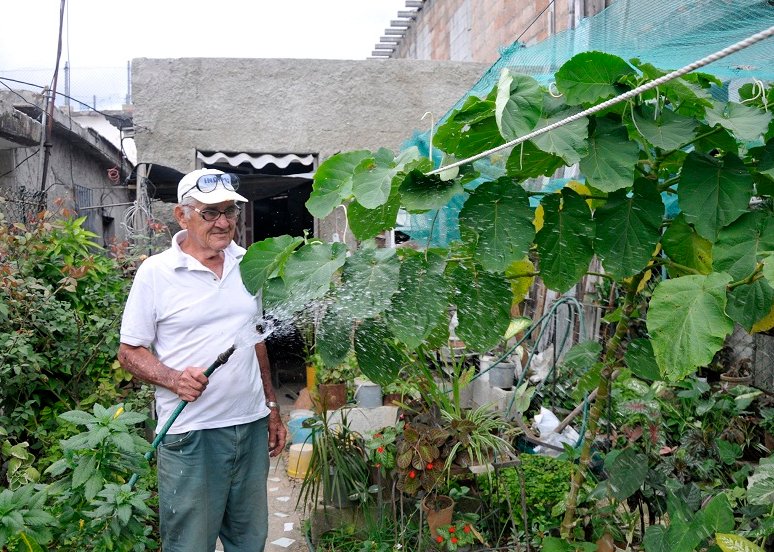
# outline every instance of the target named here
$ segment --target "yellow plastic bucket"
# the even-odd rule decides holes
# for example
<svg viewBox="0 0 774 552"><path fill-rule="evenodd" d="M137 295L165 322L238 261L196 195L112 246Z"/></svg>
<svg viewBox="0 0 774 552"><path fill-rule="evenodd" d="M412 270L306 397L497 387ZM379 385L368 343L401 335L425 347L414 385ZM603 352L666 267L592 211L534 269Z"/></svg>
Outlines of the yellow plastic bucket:
<svg viewBox="0 0 774 552"><path fill-rule="evenodd" d="M289 477L299 479L303 479L308 469L309 464L313 448L313 445L309 443L298 443L290 445L287 467L287 472Z"/></svg>

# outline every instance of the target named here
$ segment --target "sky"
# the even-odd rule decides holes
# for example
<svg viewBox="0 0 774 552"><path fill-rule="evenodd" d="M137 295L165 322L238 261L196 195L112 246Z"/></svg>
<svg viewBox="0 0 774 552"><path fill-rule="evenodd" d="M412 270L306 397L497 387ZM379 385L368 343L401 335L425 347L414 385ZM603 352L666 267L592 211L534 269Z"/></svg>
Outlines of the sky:
<svg viewBox="0 0 774 552"><path fill-rule="evenodd" d="M102 80L110 80L106 69L126 73L127 62L134 58L222 57L275 58L362 59L370 56L374 46L400 10L407 10L404 0L66 0L61 65L69 60L73 82L87 73L102 73ZM0 76L42 84L49 84L56 59L60 0L2 0L0 7Z"/></svg>
<svg viewBox="0 0 774 552"><path fill-rule="evenodd" d="M404 0L85 0L66 0L63 58L69 57L72 65L96 66L124 62L134 57L262 57L352 59L366 59L399 10L406 10ZM0 28L0 70L53 66L56 53L60 0L3 0Z"/></svg>

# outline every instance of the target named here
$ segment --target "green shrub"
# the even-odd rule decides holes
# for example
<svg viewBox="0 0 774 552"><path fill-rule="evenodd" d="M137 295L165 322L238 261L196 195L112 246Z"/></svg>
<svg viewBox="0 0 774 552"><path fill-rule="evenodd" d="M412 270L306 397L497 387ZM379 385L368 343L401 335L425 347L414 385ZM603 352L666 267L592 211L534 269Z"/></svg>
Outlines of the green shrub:
<svg viewBox="0 0 774 552"><path fill-rule="evenodd" d="M3 384L0 388L0 423L16 443L27 441L32 452L39 453L57 440L51 434L58 425L56 416L74 408L86 398L100 396L102 401L118 398L117 387L128 376L116 368L115 357L119 339L118 327L129 284L124 268L118 260L110 257L92 240L97 236L82 227L85 218L57 218L46 211L27 224L7 224L0 213L0 374ZM105 396L104 387L112 388L114 397Z"/></svg>
<svg viewBox="0 0 774 552"><path fill-rule="evenodd" d="M564 501L569 489L569 484L573 466L568 462L545 456L522 454L521 459L528 519L531 528L546 531L559 526L561 519L552 517L552 510L556 504ZM499 471L497 478L479 477L478 483L484 502L497 509L503 520L511 519L516 527L523 528L520 476L516 468L506 468Z"/></svg>

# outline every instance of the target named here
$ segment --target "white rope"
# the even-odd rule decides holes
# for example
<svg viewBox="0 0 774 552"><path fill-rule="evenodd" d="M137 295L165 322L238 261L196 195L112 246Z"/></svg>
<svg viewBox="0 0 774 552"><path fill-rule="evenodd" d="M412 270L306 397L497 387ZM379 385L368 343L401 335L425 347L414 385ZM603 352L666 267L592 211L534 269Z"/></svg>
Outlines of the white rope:
<svg viewBox="0 0 774 552"><path fill-rule="evenodd" d="M611 106L634 97L642 93L708 64L728 56L774 35L774 25L767 29L751 36L737 43L705 57L690 64L597 105L506 143L463 160L451 164L432 171L426 174L431 175L438 174L449 169L455 168L488 156L492 154L514 146L567 124L606 109Z"/></svg>

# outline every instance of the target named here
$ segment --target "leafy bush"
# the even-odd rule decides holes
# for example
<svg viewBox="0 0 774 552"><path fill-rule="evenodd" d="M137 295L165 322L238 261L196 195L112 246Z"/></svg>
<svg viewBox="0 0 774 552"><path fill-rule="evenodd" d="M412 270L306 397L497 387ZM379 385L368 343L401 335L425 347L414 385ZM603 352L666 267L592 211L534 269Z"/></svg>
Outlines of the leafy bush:
<svg viewBox="0 0 774 552"><path fill-rule="evenodd" d="M552 515L552 510L556 504L564 501L568 492L572 466L569 462L546 456L524 454L520 456L524 482L524 489L528 518L531 527L544 531L559 527L560 519ZM510 517L516 527L523 527L521 507L521 477L516 467L500 470L496 479L483 476L479 477L478 482L483 499L501 512L506 519Z"/></svg>
<svg viewBox="0 0 774 552"><path fill-rule="evenodd" d="M93 240L97 236L82 227L85 218L56 218L51 212L43 212L27 224L7 224L0 213L0 356L0 416L1 424L17 442L28 442L32 453L43 450L56 439L48 434L57 427L56 416L77 406L79 402L90 396L93 404L99 391L102 400L117 398L116 386L129 375L119 371L114 363L118 342L118 326L129 283L123 267L117 259L107 256ZM104 394L112 390L113 397Z"/></svg>
<svg viewBox="0 0 774 552"><path fill-rule="evenodd" d="M69 411L60 416L61 421L78 426L85 425L87 429L61 442L63 457L49 467L44 474L46 484L26 484L14 490L5 488L0 494L0 547L11 552L18 550L42 550L44 544L48 550L107 550L124 552L156 549L156 543L151 538L156 516L150 506L155 502L150 487L155 478L141 476L137 490L126 484L133 473L150 476L148 464L143 455L149 448L148 442L141 437L134 426L146 420L145 415L125 410L119 405L106 408L96 404L92 414L81 411Z"/></svg>

